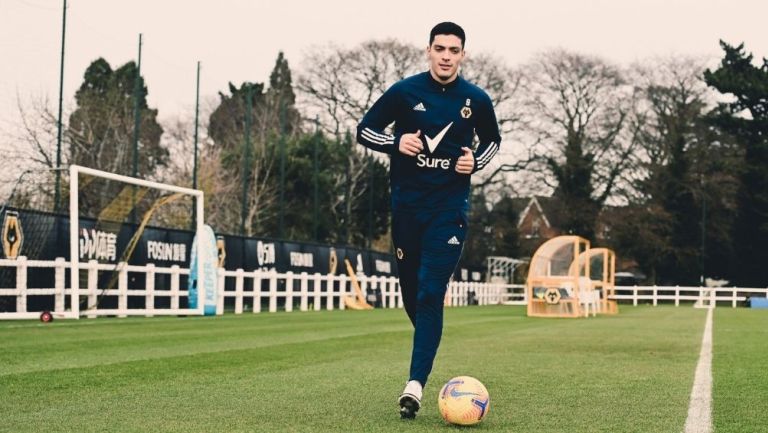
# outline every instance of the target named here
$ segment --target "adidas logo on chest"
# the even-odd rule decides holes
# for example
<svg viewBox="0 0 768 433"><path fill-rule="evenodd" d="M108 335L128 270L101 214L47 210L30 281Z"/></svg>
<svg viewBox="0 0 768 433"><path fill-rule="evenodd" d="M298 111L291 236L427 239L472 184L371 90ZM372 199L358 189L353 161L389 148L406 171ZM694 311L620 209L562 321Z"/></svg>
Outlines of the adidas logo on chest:
<svg viewBox="0 0 768 433"><path fill-rule="evenodd" d="M420 102L413 107L413 111L417 111L426 112L426 109L423 103L421 102Z"/></svg>

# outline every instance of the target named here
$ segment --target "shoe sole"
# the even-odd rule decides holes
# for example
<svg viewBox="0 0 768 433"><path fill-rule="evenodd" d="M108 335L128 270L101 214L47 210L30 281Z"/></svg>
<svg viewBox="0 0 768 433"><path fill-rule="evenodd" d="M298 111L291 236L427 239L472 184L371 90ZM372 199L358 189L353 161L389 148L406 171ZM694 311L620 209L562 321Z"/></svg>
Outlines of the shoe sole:
<svg viewBox="0 0 768 433"><path fill-rule="evenodd" d="M398 402L400 406L400 411L401 419L414 419L416 416L416 414L420 408L420 402L415 396L408 394L402 394L399 399Z"/></svg>

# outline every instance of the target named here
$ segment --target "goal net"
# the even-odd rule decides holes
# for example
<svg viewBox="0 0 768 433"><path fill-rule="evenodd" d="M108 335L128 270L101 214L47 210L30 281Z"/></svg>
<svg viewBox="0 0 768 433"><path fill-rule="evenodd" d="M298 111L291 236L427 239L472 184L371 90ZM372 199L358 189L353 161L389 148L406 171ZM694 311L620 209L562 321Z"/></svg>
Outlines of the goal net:
<svg viewBox="0 0 768 433"><path fill-rule="evenodd" d="M194 262L202 255L193 256L192 240L196 233L203 233L203 195L202 191L123 176L74 165L70 167L69 240L70 274L77 276L71 280L70 306L72 313L93 317L99 315L116 315L203 314L202 291L188 290L189 267L195 268L197 280L210 280L213 276L204 274L216 271Z"/></svg>
<svg viewBox="0 0 768 433"><path fill-rule="evenodd" d="M29 169L16 174L4 173L0 186L0 318L24 318L28 308L39 310L54 310L53 285L55 273L51 266L26 269L31 265L42 263L53 264L57 256L61 256L60 265L64 267L64 246L67 240L66 211L65 200L61 200L66 172L46 169ZM58 180L60 186L58 195L56 185Z"/></svg>
<svg viewBox="0 0 768 433"><path fill-rule="evenodd" d="M53 318L110 315L214 314L216 305L215 239L211 229L203 224L203 195L201 191L129 177L73 165L67 170L27 170L14 180L0 185L0 233L2 237L0 252L0 319L41 318L41 312L50 311ZM203 241L195 243L198 233ZM201 284L202 290L197 290L197 281Z"/></svg>

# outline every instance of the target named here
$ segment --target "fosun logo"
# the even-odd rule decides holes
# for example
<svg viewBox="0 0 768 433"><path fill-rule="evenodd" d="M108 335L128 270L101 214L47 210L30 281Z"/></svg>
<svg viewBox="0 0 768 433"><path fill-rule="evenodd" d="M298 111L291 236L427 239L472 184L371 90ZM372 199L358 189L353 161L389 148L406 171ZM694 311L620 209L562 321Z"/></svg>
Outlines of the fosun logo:
<svg viewBox="0 0 768 433"><path fill-rule="evenodd" d="M420 102L412 108L415 111L420 111L425 112L426 110L425 105L424 107L423 103Z"/></svg>

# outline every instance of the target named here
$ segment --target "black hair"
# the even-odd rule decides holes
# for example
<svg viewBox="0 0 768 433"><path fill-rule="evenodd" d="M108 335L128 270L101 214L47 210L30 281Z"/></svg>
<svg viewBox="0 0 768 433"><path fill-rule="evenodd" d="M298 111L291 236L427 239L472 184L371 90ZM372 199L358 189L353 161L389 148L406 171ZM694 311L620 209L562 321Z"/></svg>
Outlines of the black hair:
<svg viewBox="0 0 768 433"><path fill-rule="evenodd" d="M429 43L430 47L434 40L436 35L454 35L458 37L461 41L462 48L464 48L466 38L464 30L459 25L452 22L441 22L433 27L430 33L430 38Z"/></svg>

